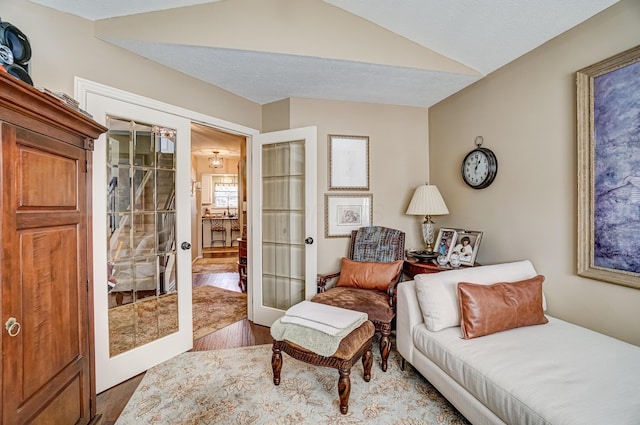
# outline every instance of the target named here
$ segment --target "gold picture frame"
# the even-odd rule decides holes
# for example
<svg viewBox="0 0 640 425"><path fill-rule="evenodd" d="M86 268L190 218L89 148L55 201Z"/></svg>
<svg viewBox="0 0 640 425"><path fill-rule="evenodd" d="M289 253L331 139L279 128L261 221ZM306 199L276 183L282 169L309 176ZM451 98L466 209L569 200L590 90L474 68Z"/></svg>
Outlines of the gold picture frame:
<svg viewBox="0 0 640 425"><path fill-rule="evenodd" d="M637 118L640 114L640 45L578 71L576 75L577 91L578 210L577 272L580 276L640 289L640 237L640 172L640 147L638 141L640 134L637 127Z"/></svg>
<svg viewBox="0 0 640 425"><path fill-rule="evenodd" d="M329 238L350 237L352 231L362 227L371 226L373 222L373 194L325 194L325 237Z"/></svg>
<svg viewBox="0 0 640 425"><path fill-rule="evenodd" d="M329 190L356 190L369 191L369 137L363 136L329 135L328 146L329 186Z"/></svg>

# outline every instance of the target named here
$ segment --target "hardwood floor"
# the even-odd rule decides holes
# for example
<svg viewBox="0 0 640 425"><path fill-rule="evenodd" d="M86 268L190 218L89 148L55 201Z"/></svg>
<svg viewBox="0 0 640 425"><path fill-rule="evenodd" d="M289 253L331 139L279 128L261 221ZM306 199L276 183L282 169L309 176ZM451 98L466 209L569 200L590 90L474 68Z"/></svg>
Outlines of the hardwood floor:
<svg viewBox="0 0 640 425"><path fill-rule="evenodd" d="M267 344L272 342L268 327L256 325L247 319L243 319L218 331L209 334L194 341L193 351L205 351L256 345ZM97 395L97 415L103 415L98 425L113 425L145 374L143 373ZM193 287L207 285L216 286L235 291L240 291L237 273L222 273L218 274L193 274Z"/></svg>

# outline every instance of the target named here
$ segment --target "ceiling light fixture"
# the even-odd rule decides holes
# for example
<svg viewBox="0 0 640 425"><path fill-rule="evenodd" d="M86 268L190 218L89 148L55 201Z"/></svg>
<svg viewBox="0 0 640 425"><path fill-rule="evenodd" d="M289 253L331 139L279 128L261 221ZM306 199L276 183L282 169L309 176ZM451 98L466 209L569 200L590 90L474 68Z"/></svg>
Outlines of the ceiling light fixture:
<svg viewBox="0 0 640 425"><path fill-rule="evenodd" d="M219 156L219 151L213 151L214 156L209 158L208 159L208 164L209 168L220 168L224 166L224 159L220 157Z"/></svg>

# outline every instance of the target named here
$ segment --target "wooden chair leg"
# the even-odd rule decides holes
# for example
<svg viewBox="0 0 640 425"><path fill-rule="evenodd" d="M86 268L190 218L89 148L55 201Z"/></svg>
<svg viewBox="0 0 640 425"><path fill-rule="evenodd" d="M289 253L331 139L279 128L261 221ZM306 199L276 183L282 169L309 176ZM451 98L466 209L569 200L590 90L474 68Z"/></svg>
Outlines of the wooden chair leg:
<svg viewBox="0 0 640 425"><path fill-rule="evenodd" d="M342 414L346 414L348 410L348 404L350 393L350 369L341 369L340 367L339 372L340 375L338 383L338 390L340 402L340 411Z"/></svg>
<svg viewBox="0 0 640 425"><path fill-rule="evenodd" d="M361 326L366 328L363 331L371 332L370 336L362 344L357 350L352 353L352 357L347 359L340 357L326 357L289 343L286 341L273 341L272 352L272 360L273 380L275 385L279 385L281 380L282 356L282 350L293 358L309 364L335 368L339 370L338 389L340 411L343 415L347 413L351 387L350 376L352 366L358 359L362 358L364 372L363 377L366 382L370 382L373 360L372 349L373 327L369 321ZM350 333L346 338L353 338Z"/></svg>
<svg viewBox="0 0 640 425"><path fill-rule="evenodd" d="M280 385L280 379L282 364L282 357L281 350L274 346L272 349L273 353L272 355L272 359L273 381L275 385Z"/></svg>
<svg viewBox="0 0 640 425"><path fill-rule="evenodd" d="M371 378L371 370L373 361L373 357L371 348L370 348L366 350L362 357L362 361L364 372L363 377L365 382L369 382Z"/></svg>
<svg viewBox="0 0 640 425"><path fill-rule="evenodd" d="M391 332L390 329L383 329L381 332L380 349L382 364L381 366L383 371L386 372L388 365L388 358L390 353L391 347L390 336Z"/></svg>

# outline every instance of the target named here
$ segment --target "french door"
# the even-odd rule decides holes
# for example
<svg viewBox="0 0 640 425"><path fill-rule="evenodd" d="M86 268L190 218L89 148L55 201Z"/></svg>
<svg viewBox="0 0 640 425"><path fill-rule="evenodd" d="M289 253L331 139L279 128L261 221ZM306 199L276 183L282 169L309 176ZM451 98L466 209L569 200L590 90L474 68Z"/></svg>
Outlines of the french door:
<svg viewBox="0 0 640 425"><path fill-rule="evenodd" d="M269 326L291 306L306 299L310 299L316 292L317 218L317 127L307 127L255 135L252 140L252 173L251 264L249 270L250 290L253 302L253 321L259 325Z"/></svg>
<svg viewBox="0 0 640 425"><path fill-rule="evenodd" d="M96 364L96 387L98 393L192 348L192 309L190 201L190 120L143 105L144 100L131 95L121 97L88 91L84 93L85 109L110 130L96 142L93 167L94 304Z"/></svg>

